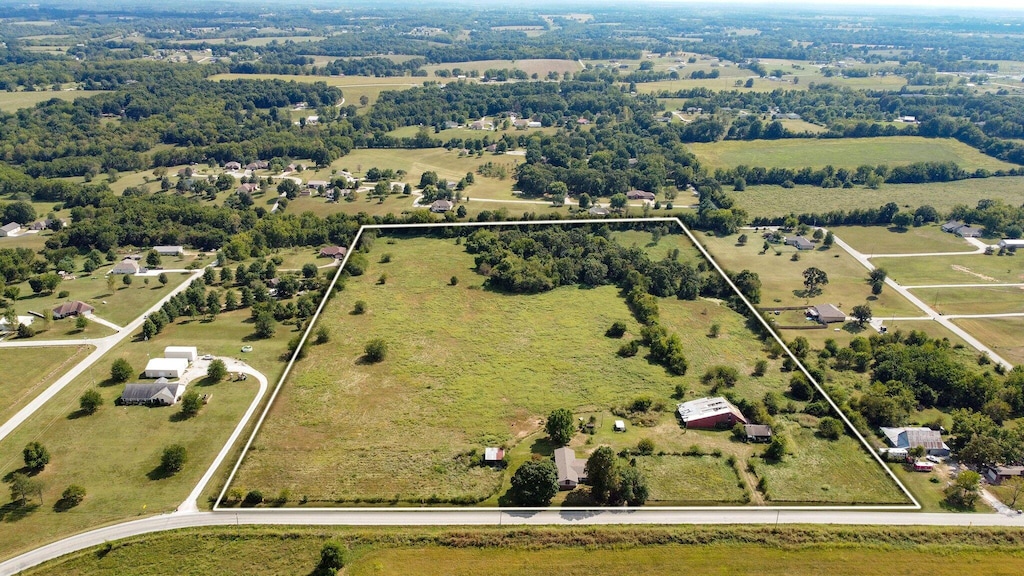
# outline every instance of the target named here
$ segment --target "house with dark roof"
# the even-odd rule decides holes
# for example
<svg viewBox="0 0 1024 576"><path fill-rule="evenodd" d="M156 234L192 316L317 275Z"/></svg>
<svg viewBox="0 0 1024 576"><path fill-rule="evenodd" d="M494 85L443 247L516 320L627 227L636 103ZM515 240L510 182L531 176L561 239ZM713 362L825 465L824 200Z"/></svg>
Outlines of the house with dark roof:
<svg viewBox="0 0 1024 576"><path fill-rule="evenodd" d="M247 193L251 194L257 192L259 189L259 185L255 183L243 183L236 189L236 193Z"/></svg>
<svg viewBox="0 0 1024 576"><path fill-rule="evenodd" d="M627 199L632 200L638 200L651 201L655 200L655 194L651 192L640 190L631 190L627 192Z"/></svg>
<svg viewBox="0 0 1024 576"><path fill-rule="evenodd" d="M121 405L145 405L168 406L177 403L185 392L186 386L178 383L169 383L166 378L160 378L154 383L139 383L127 384L119 400Z"/></svg>
<svg viewBox="0 0 1024 576"><path fill-rule="evenodd" d="M935 456L945 457L950 455L950 448L942 441L940 432L929 428L919 427L910 427L892 428L882 427L880 429L892 447L909 450L920 446L925 448L927 454Z"/></svg>
<svg viewBox="0 0 1024 576"><path fill-rule="evenodd" d="M941 231L949 233L954 233L960 228L967 224L963 222L958 220L951 220L941 226Z"/></svg>
<svg viewBox="0 0 1024 576"><path fill-rule="evenodd" d="M454 204L449 200L440 199L433 202L430 206L430 211L436 213L442 213L450 211L454 208Z"/></svg>
<svg viewBox="0 0 1024 576"><path fill-rule="evenodd" d="M806 310L806 313L809 317L822 324L845 322L847 317L845 313L832 304L824 304L811 307Z"/></svg>
<svg viewBox="0 0 1024 576"><path fill-rule="evenodd" d="M744 427L747 442L751 442L766 443L771 441L772 437L772 430L770 426L758 424L746 424Z"/></svg>
<svg viewBox="0 0 1024 576"><path fill-rule="evenodd" d="M587 482L586 466L587 460L577 458L573 449L566 447L562 447L554 450L554 457L557 471L558 485L560 490L572 490L581 483Z"/></svg>
<svg viewBox="0 0 1024 576"><path fill-rule="evenodd" d="M52 309L52 315L54 319L60 319L71 316L75 316L89 314L94 311L94 307L81 301L75 301L71 302L66 302Z"/></svg>
<svg viewBox="0 0 1024 576"><path fill-rule="evenodd" d="M784 244L788 245L793 246L800 250L814 250L814 244L805 237L797 235L799 236L787 237Z"/></svg>
<svg viewBox="0 0 1024 576"><path fill-rule="evenodd" d="M998 484L1006 480L1016 477L1024 477L1024 466L990 466L985 472L985 476L991 484Z"/></svg>
<svg viewBox="0 0 1024 576"><path fill-rule="evenodd" d="M347 252L347 248L339 246L330 246L321 248L319 253L319 257L328 257L336 259L340 259L344 257Z"/></svg>

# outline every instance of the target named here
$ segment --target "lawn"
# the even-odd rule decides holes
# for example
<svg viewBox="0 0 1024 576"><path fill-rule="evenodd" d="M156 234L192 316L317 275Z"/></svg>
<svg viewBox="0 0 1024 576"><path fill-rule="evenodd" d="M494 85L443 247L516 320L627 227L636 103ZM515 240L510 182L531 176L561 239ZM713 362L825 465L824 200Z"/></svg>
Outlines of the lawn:
<svg viewBox="0 0 1024 576"><path fill-rule="evenodd" d="M896 254L952 252L971 252L975 250L974 246L959 236L943 232L938 224L909 228L902 230L877 226L845 226L829 228L835 235L857 250L865 254Z"/></svg>
<svg viewBox="0 0 1024 576"><path fill-rule="evenodd" d="M1019 204L1024 191L1024 177L994 177L990 178L920 184L884 184L877 191L862 187L826 190L813 186L798 186L788 189L777 186L748 186L744 192L732 194L738 206L745 210L753 217L775 217L789 214L824 213L829 211L877 208L889 202L895 202L903 208L912 210L921 205L931 205L941 212L947 212L955 206L961 204L974 206L982 199L998 199L1013 205Z"/></svg>
<svg viewBox="0 0 1024 576"><path fill-rule="evenodd" d="M29 348L0 348L0 422L5 422L61 375L68 371L91 351L91 346L69 346L63 347Z"/></svg>
<svg viewBox="0 0 1024 576"><path fill-rule="evenodd" d="M953 284L1024 283L1024 258L1017 256L976 255L890 258L872 258L873 264L888 271L889 276L905 286Z"/></svg>
<svg viewBox="0 0 1024 576"><path fill-rule="evenodd" d="M787 380L773 360L766 377L749 377L755 362L764 357L760 343L744 328L745 319L716 301L661 299L661 323L681 336L691 365L686 377L675 377L640 357L621 359L614 354L623 341L602 336L612 321L625 321L633 338L640 330L615 287L588 289L565 287L537 295L505 295L482 288L484 278L473 271L473 257L452 241L418 237L374 240L365 275L350 278L319 319L337 335L330 346L309 348L307 358L298 363L235 478L232 488L276 493L284 489L315 504L412 503L468 499L494 505L507 483L507 474L471 465L473 452L497 444L510 448L512 465L536 454L549 455L551 448L538 432L547 413L562 406L582 417L593 415L602 423L595 437L579 435L571 444L581 456L604 443L618 450L634 447L640 438L652 437L659 449L678 454L696 443L707 452L717 449L746 458L751 448L730 441L728 432L682 432L674 415L673 388L679 382L696 398L709 391L698 379L710 365L726 363L736 366L742 375L732 391L739 397L761 398L767 390L782 390ZM650 428L632 427L624 434L610 433L611 409L629 402L640 394L665 407L653 414ZM382 336L389 344L388 358L380 364L367 364L360 356L365 341ZM880 469L870 464L856 474L886 483ZM366 314L351 314L356 301L366 301ZM722 329L718 339L707 336L714 323ZM859 468L861 460L846 458L848 467ZM679 240L662 238L663 250ZM392 256L389 263L378 262L384 253ZM451 276L458 276L458 286L449 286Z"/></svg>
<svg viewBox="0 0 1024 576"><path fill-rule="evenodd" d="M239 350L252 331L248 309L219 315L214 322L191 321L166 327L162 333L149 341L125 340L61 391L0 444L0 475L17 470L22 464L21 449L32 439L41 442L52 454L51 462L37 478L43 482L43 506L36 502L26 510L6 505L0 509L0 523L8 527L0 544L0 557L7 557L63 536L103 524L148 514L170 512L182 502L201 477L256 394L258 383L253 378L244 383L226 381L213 385L193 384L212 398L196 418L183 420L176 416L179 408L115 407L114 402L124 387L108 383L110 366L115 358L126 358L135 370L141 371L149 358L160 356L167 345L198 344L200 352L239 358ZM279 326L275 339L251 342L255 350L244 359L274 382L283 370L282 355L291 332ZM183 472L166 478L158 471L162 448L176 442L185 446L189 457ZM88 493L83 503L67 512L57 512L53 507L63 489L71 483L82 485ZM97 413L85 417L78 412L78 398L87 389L98 388L105 402Z"/></svg>
<svg viewBox="0 0 1024 576"><path fill-rule="evenodd" d="M831 303L850 313L854 305L869 304L875 316L920 316L920 311L892 289L885 289L878 297L873 297L867 279L868 271L850 255L840 248L799 251L799 261L792 261L790 256L797 251L792 246L773 245L766 254L761 254L763 242L756 232L746 231L750 239L745 246L736 246L737 235L722 238L708 236L701 239L722 266L734 273L747 269L758 273L762 284L761 306L798 306L823 303ZM810 267L816 267L826 272L829 280L821 295L808 298L804 294L803 271Z"/></svg>
<svg viewBox="0 0 1024 576"><path fill-rule="evenodd" d="M59 91L32 91L0 92L0 111L7 112L12 112L19 109L32 107L41 102L45 102L55 98L63 100L74 100L103 93L105 91L85 90L80 90L66 91L63 90Z"/></svg>
<svg viewBox="0 0 1024 576"><path fill-rule="evenodd" d="M983 168L991 170L1010 169L1013 165L985 155L973 148L953 139L928 139L921 137L899 136L888 137L845 139L805 139L738 141L726 141L711 143L698 143L689 145L692 152L709 168L734 167L739 165L798 169L805 167L821 168L827 165L852 169L864 164L871 165L886 164L890 166L929 161L951 161L968 170Z"/></svg>
<svg viewBox="0 0 1024 576"><path fill-rule="evenodd" d="M489 573L525 576L557 573L575 576L595 574L639 574L645 576L679 575L680 567L709 574L757 574L797 576L820 574L886 576L898 565L900 574L920 576L959 576L964 573L1015 574L1024 569L1015 531L982 528L954 529L847 527L805 528L782 526L767 530L763 527L577 527L572 529L523 527L508 528L490 527L458 528L216 527L163 532L112 543L109 550L98 547L75 553L26 571L25 575L62 574L69 576L100 576L130 573L136 576L175 576L179 574L262 574L268 576L312 573L325 541L336 541L349 550L344 573L350 575L452 575Z"/></svg>
<svg viewBox="0 0 1024 576"><path fill-rule="evenodd" d="M960 319L953 320L953 322L987 345L1007 361L1016 365L1024 363L1024 346L1021 342L1021 334L1024 334L1024 317L1011 317L1009 318Z"/></svg>
<svg viewBox="0 0 1024 576"><path fill-rule="evenodd" d="M1024 313L1024 286L1018 287L949 288L925 289L916 289L912 291L918 297L942 315L955 314L987 314L1010 313Z"/></svg>
<svg viewBox="0 0 1024 576"><path fill-rule="evenodd" d="M243 79L262 80L275 79L307 83L324 82L331 86L336 86L342 89L346 104L359 105L360 98L364 95L370 99L368 105L372 105L382 91L391 90L402 90L415 86L421 86L423 82L422 78L404 77L332 76L328 77L318 76L276 74L235 74L227 73L210 76L210 80L220 80ZM451 81L450 79L434 78L429 78L430 81L439 82Z"/></svg>
<svg viewBox="0 0 1024 576"><path fill-rule="evenodd" d="M637 457L637 468L647 477L650 487L650 498L647 504L663 504L700 503L717 502L739 504L747 502L749 497L732 465L723 457L709 456L659 456Z"/></svg>

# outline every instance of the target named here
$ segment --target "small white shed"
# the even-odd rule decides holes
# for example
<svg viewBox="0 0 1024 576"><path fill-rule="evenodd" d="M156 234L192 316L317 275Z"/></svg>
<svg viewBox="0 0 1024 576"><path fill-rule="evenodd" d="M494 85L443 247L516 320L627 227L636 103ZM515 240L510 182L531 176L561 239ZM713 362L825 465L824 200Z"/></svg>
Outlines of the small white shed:
<svg viewBox="0 0 1024 576"><path fill-rule="evenodd" d="M190 363L196 360L198 356L197 348L190 346L167 346L164 351L164 358L184 358Z"/></svg>
<svg viewBox="0 0 1024 576"><path fill-rule="evenodd" d="M625 422L622 420L614 420L613 431L618 432L625 432L626 428Z"/></svg>
<svg viewBox="0 0 1024 576"><path fill-rule="evenodd" d="M186 358L154 358L148 361L144 375L148 378L180 378L187 369L189 363Z"/></svg>

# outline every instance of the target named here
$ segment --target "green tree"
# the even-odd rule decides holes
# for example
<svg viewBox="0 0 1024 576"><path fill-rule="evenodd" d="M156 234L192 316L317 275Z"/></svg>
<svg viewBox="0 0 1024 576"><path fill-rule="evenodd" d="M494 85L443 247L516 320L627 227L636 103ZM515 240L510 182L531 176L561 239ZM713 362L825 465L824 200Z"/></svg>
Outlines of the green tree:
<svg viewBox="0 0 1024 576"><path fill-rule="evenodd" d="M135 375L135 371L125 358L119 358L113 362L111 368L111 379L116 383L124 383Z"/></svg>
<svg viewBox="0 0 1024 576"><path fill-rule="evenodd" d="M27 505L31 496L37 495L41 495L42 483L30 477L23 473L17 472L11 475L10 482L11 499L13 503L22 507Z"/></svg>
<svg viewBox="0 0 1024 576"><path fill-rule="evenodd" d="M610 207L616 210L620 210L626 207L628 201L626 195L621 193L613 195L610 199Z"/></svg>
<svg viewBox="0 0 1024 576"><path fill-rule="evenodd" d="M222 306L219 292L215 291L211 291L207 294L206 305L206 310L211 318L216 316L222 310Z"/></svg>
<svg viewBox="0 0 1024 576"><path fill-rule="evenodd" d="M376 338L369 341L364 347L364 352L366 360L372 363L377 363L383 361L386 357L388 350L388 344L384 339Z"/></svg>
<svg viewBox="0 0 1024 576"><path fill-rule="evenodd" d="M38 471L44 469L46 465L50 462L50 455L47 449L39 442L33 441L26 445L23 451L23 457L25 465L29 470Z"/></svg>
<svg viewBox="0 0 1024 576"><path fill-rule="evenodd" d="M841 421L835 418L829 417L824 417L819 421L818 428L819 434L823 437L830 440L837 440L843 433L843 425Z"/></svg>
<svg viewBox="0 0 1024 576"><path fill-rule="evenodd" d="M510 495L514 503L519 506L547 506L559 490L557 479L557 470L553 461L546 460L528 460L519 467L511 479Z"/></svg>
<svg viewBox="0 0 1024 576"><path fill-rule="evenodd" d="M272 314L265 311L258 314L255 321L255 335L259 338L269 338L274 335L276 328L276 322Z"/></svg>
<svg viewBox="0 0 1024 576"><path fill-rule="evenodd" d="M852 315L859 325L862 325L869 322L872 318L872 311L870 306L866 304L854 306L852 309Z"/></svg>
<svg viewBox="0 0 1024 576"><path fill-rule="evenodd" d="M124 274L122 277L122 281L125 286L129 286L132 284L133 280L133 276L130 274Z"/></svg>
<svg viewBox="0 0 1024 576"><path fill-rule="evenodd" d="M234 290L228 290L225 295L225 300L224 305L226 310L233 310L237 308L239 304L238 299Z"/></svg>
<svg viewBox="0 0 1024 576"><path fill-rule="evenodd" d="M322 344L326 343L330 341L330 330L326 326L322 325L317 328L316 335L315 344Z"/></svg>
<svg viewBox="0 0 1024 576"><path fill-rule="evenodd" d="M223 360L219 359L214 359L209 365L207 371L207 378L214 382L219 382L225 378L227 374L227 367Z"/></svg>
<svg viewBox="0 0 1024 576"><path fill-rule="evenodd" d="M147 254L146 259L146 263L149 268L155 268L161 265L162 262L160 254L155 250L150 250Z"/></svg>
<svg viewBox="0 0 1024 576"><path fill-rule="evenodd" d="M954 507L968 509L973 509L976 502L979 496L980 482L981 477L978 473L970 470L961 470L953 484L946 488L946 502Z"/></svg>
<svg viewBox="0 0 1024 576"><path fill-rule="evenodd" d="M637 452L642 455L653 455L655 448L655 443L649 438L643 438L638 442L637 447Z"/></svg>
<svg viewBox="0 0 1024 576"><path fill-rule="evenodd" d="M833 233L830 231L826 233L823 243L823 247L830 248L834 243L835 239Z"/></svg>
<svg viewBox="0 0 1024 576"><path fill-rule="evenodd" d="M91 389L82 394L79 400L80 409L83 413L91 415L97 411L102 404L102 397L99 391Z"/></svg>
<svg viewBox="0 0 1024 576"><path fill-rule="evenodd" d="M565 408L560 408L551 412L547 419L545 429L551 442L557 446L566 446L575 434L576 430L575 420L571 411Z"/></svg>
<svg viewBox="0 0 1024 576"><path fill-rule="evenodd" d="M148 340L154 337L159 331L157 325L148 317L144 322L142 329L142 333L145 340Z"/></svg>
<svg viewBox="0 0 1024 576"><path fill-rule="evenodd" d="M585 468L587 475L588 482L591 486L591 495L596 502L604 504L609 502L612 492L618 484L618 465L616 457L611 448L607 446L603 446L595 450L588 459Z"/></svg>
<svg viewBox="0 0 1024 576"><path fill-rule="evenodd" d="M175 444L165 448L161 457L161 467L166 474L172 475L182 470L187 460L187 451L185 447L179 444Z"/></svg>
<svg viewBox="0 0 1024 576"><path fill-rule="evenodd" d="M165 286L167 284L169 280L166 273L161 272L158 276L158 280L160 284Z"/></svg>
<svg viewBox="0 0 1024 576"><path fill-rule="evenodd" d="M640 506L644 504L649 496L649 490L646 479L643 475L636 467L631 466L621 467L618 476L618 482L613 494L612 501L617 504L624 503L630 506Z"/></svg>
<svg viewBox="0 0 1024 576"><path fill-rule="evenodd" d="M828 284L829 280L827 274L822 270L816 267L808 267L803 273L805 289L808 295L816 295L821 293L821 287Z"/></svg>
<svg viewBox="0 0 1024 576"><path fill-rule="evenodd" d="M358 315L364 314L367 306L365 301L359 300L355 302L353 310L353 314Z"/></svg>
<svg viewBox="0 0 1024 576"><path fill-rule="evenodd" d="M67 487L62 493L60 501L58 504L59 509L66 510L80 504L84 499L86 495L86 491L84 487L74 484Z"/></svg>
<svg viewBox="0 0 1024 576"><path fill-rule="evenodd" d="M181 412L184 417L189 418L196 416L202 407L202 399L200 395L197 391L191 389L186 391L181 400Z"/></svg>
<svg viewBox="0 0 1024 576"><path fill-rule="evenodd" d="M321 549L320 560L314 572L316 576L320 576L335 575L345 564L345 550L339 543L333 542L326 542Z"/></svg>
<svg viewBox="0 0 1024 576"><path fill-rule="evenodd" d="M772 440L769 444L764 453L765 458L772 461L780 461L784 458L788 448L788 443L785 437L781 434L777 433L773 435Z"/></svg>
<svg viewBox="0 0 1024 576"><path fill-rule="evenodd" d="M83 315L79 315L76 319L75 325L76 329L80 331L84 331L89 325L89 321L87 317Z"/></svg>
<svg viewBox="0 0 1024 576"><path fill-rule="evenodd" d="M812 399L815 390L803 373L796 373L791 377L789 387L790 395L797 400L808 401Z"/></svg>
<svg viewBox="0 0 1024 576"><path fill-rule="evenodd" d="M319 275L319 271L316 265L312 263L308 263L303 265L301 272L303 277L307 279L315 278Z"/></svg>

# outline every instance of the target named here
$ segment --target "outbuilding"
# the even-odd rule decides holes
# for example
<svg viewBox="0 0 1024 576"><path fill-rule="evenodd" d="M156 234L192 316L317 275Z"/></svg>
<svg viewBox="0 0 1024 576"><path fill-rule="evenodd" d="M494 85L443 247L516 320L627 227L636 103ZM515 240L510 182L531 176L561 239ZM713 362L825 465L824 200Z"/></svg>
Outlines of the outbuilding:
<svg viewBox="0 0 1024 576"><path fill-rule="evenodd" d="M183 246L156 246L152 249L162 256L179 256L184 254L184 250Z"/></svg>
<svg viewBox="0 0 1024 576"><path fill-rule="evenodd" d="M767 443L771 441L772 437L772 430L770 426L758 424L746 424L744 427L747 442Z"/></svg>
<svg viewBox="0 0 1024 576"><path fill-rule="evenodd" d="M687 428L703 428L707 429L722 428L730 428L737 423L747 424L746 420L738 408L722 397L714 397L712 398L703 398L682 403L677 406L677 413Z"/></svg>
<svg viewBox="0 0 1024 576"><path fill-rule="evenodd" d="M1002 239L998 244L998 248L1013 248L1015 249L1024 248L1024 239Z"/></svg>
<svg viewBox="0 0 1024 576"><path fill-rule="evenodd" d="M987 469L985 475L989 482L997 485L1006 480L1016 477L1020 477L1024 476L1024 466L994 466Z"/></svg>
<svg viewBox="0 0 1024 576"><path fill-rule="evenodd" d="M180 378L188 368L189 362L186 358L153 358L147 363L144 374L148 378Z"/></svg>
<svg viewBox="0 0 1024 576"><path fill-rule="evenodd" d="M504 449L497 447L486 447L484 451L484 459L483 457L484 464L494 466L500 466L504 464L504 459L505 453Z"/></svg>
<svg viewBox="0 0 1024 576"><path fill-rule="evenodd" d="M164 358L184 358L190 363L195 361L198 356L197 348L190 346L167 346L164 351Z"/></svg>
<svg viewBox="0 0 1024 576"><path fill-rule="evenodd" d="M919 446L925 448L927 455L946 457L950 455L950 448L942 441L940 432L932 429L921 427L887 428L882 426L881 431L893 448L901 448L908 451Z"/></svg>
<svg viewBox="0 0 1024 576"><path fill-rule="evenodd" d="M622 420L615 420L613 426L613 431L618 432L626 432L626 423Z"/></svg>
<svg viewBox="0 0 1024 576"><path fill-rule="evenodd" d="M0 227L0 237L4 237L13 236L20 232L21 228L20 224L12 222Z"/></svg>

